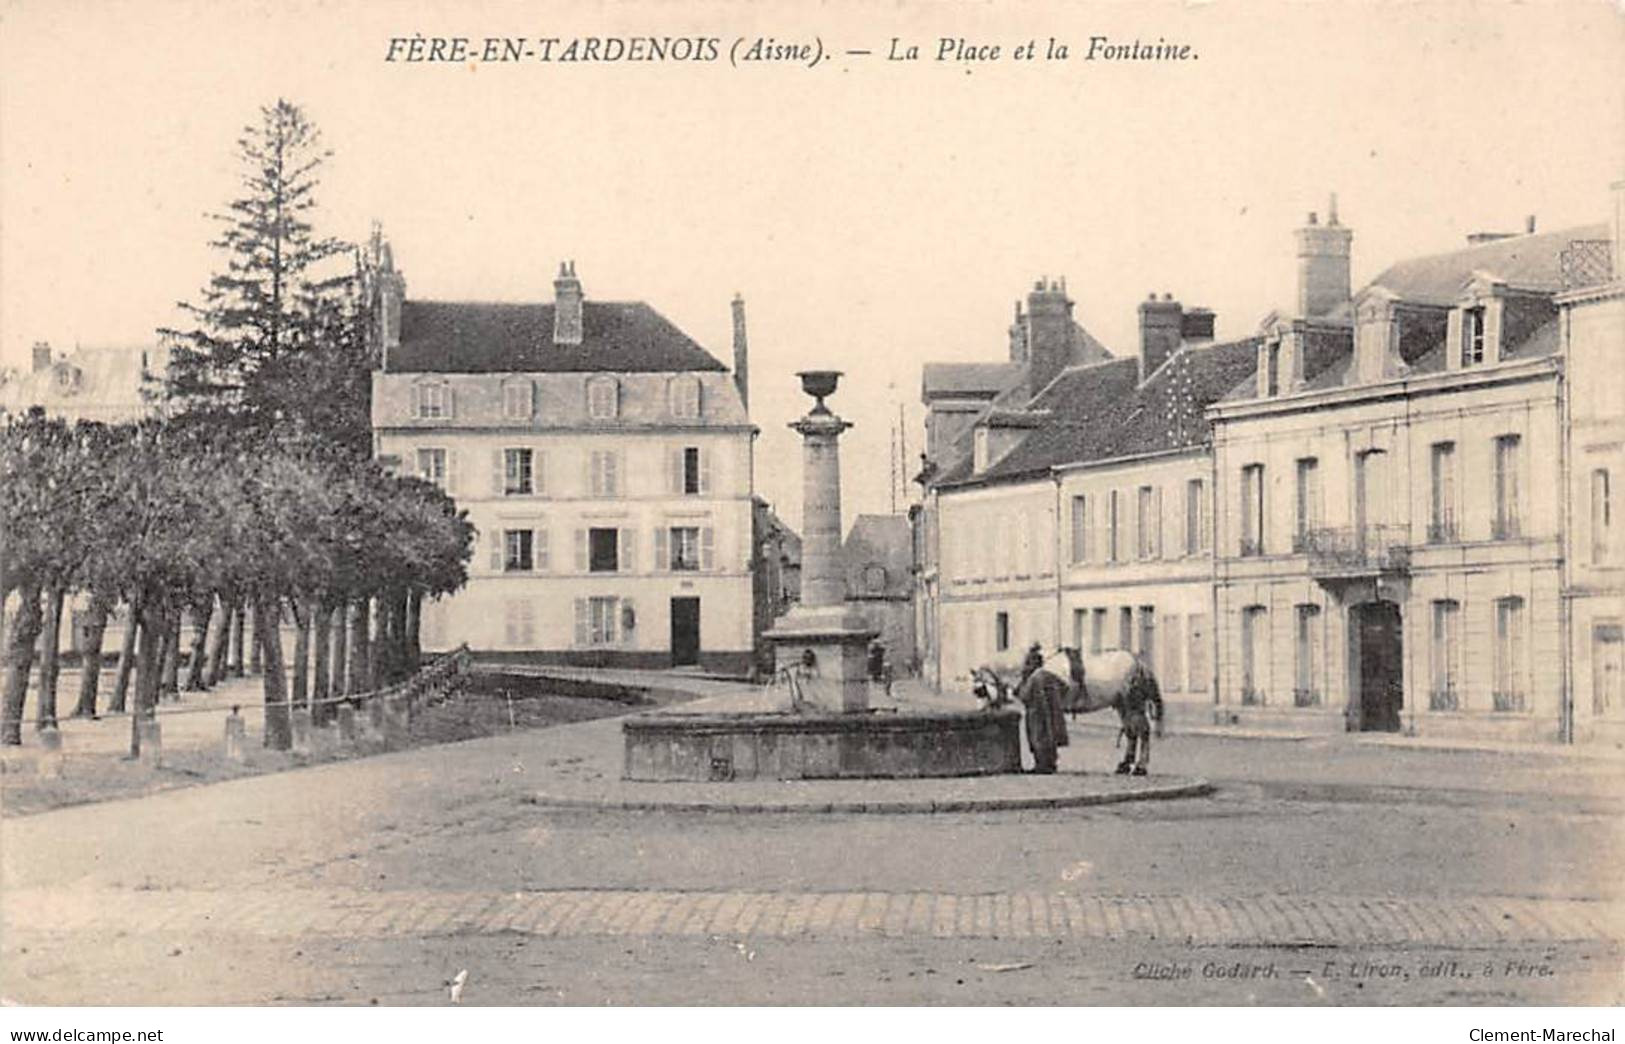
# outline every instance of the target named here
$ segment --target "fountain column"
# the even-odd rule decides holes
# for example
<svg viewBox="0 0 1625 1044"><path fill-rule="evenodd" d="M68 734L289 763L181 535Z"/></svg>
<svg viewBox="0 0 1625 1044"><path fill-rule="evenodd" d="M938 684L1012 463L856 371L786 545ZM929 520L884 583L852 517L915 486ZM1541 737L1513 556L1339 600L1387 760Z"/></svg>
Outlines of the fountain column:
<svg viewBox="0 0 1625 1044"><path fill-rule="evenodd" d="M803 437L803 503L801 600L764 636L774 644L776 668L807 666L817 677L807 684L808 696L817 701L821 695L841 711L862 711L868 708L866 657L868 644L877 634L856 610L846 605L845 577L840 557L842 529L838 438L853 425L830 412L823 400L834 392L841 374L834 371L809 371L798 374L805 392L817 400L809 413L789 426Z"/></svg>

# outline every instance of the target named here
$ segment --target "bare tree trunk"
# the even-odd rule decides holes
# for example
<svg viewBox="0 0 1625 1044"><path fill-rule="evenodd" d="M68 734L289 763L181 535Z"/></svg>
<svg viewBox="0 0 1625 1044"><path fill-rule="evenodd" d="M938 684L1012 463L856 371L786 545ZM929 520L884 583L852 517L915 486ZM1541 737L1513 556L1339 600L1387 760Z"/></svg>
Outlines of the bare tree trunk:
<svg viewBox="0 0 1625 1044"><path fill-rule="evenodd" d="M137 657L138 623L138 611L135 603L129 600L125 607L125 621L116 673L114 691L108 705L108 713L121 713L126 710L131 678Z"/></svg>
<svg viewBox="0 0 1625 1044"><path fill-rule="evenodd" d="M421 639L421 621L423 597L421 591L414 590L409 593L406 605L405 640L406 650L406 664L409 672L414 673L421 667L422 656Z"/></svg>
<svg viewBox="0 0 1625 1044"><path fill-rule="evenodd" d="M351 691L348 680L350 608L349 602L345 600L339 602L334 611L334 640L332 670L332 691L334 695L348 695Z"/></svg>
<svg viewBox="0 0 1625 1044"><path fill-rule="evenodd" d="M33 665L35 644L44 623L40 605L41 585L36 582L26 582L19 586L20 606L13 619L5 650L5 690L3 716L0 720L0 745L16 746L21 744L21 727L28 685Z"/></svg>
<svg viewBox="0 0 1625 1044"><path fill-rule="evenodd" d="M370 632L370 598L364 597L357 601L352 618L350 650L349 692L353 694L365 693L372 690Z"/></svg>
<svg viewBox="0 0 1625 1044"><path fill-rule="evenodd" d="M291 746L291 722L286 692L278 615L278 600L274 597L262 597L255 604L253 616L255 635L254 648L263 648L264 731L263 746L278 750L288 750Z"/></svg>
<svg viewBox="0 0 1625 1044"><path fill-rule="evenodd" d="M96 718L100 675L102 668L102 649L108 618L112 608L113 597L104 591L92 591L84 632L84 646L81 652L81 686L77 703L72 713L73 717Z"/></svg>
<svg viewBox="0 0 1625 1044"><path fill-rule="evenodd" d="M290 693L293 707L308 707L308 679L310 635L310 614L309 603L296 596L289 599L296 630L292 666Z"/></svg>
<svg viewBox="0 0 1625 1044"><path fill-rule="evenodd" d="M229 659L229 668L231 676L240 677L245 676L245 637L247 608L246 603L238 603L233 608L231 623L231 645Z"/></svg>
<svg viewBox="0 0 1625 1044"><path fill-rule="evenodd" d="M182 630L182 610L177 607L167 612L164 618L164 630L162 634L162 669L161 678L162 698L168 700L179 700L179 665Z"/></svg>
<svg viewBox="0 0 1625 1044"><path fill-rule="evenodd" d="M249 658L248 671L252 674L260 674L264 670L265 634L276 632L278 639L277 645L280 650L280 607L278 602L273 600L269 602L257 602L252 609L253 614L252 629L254 637L249 646ZM266 612L272 612L268 631L261 616Z"/></svg>
<svg viewBox="0 0 1625 1044"><path fill-rule="evenodd" d="M36 710L36 728L57 727L57 689L60 672L60 634L66 592L60 584L54 584L47 590L40 672L40 688Z"/></svg>
<svg viewBox="0 0 1625 1044"><path fill-rule="evenodd" d="M211 686L221 683L226 675L231 632L234 612L232 602L229 597L221 596L218 605L218 609L211 612L211 616L218 624L210 640L206 673L207 684Z"/></svg>
<svg viewBox="0 0 1625 1044"><path fill-rule="evenodd" d="M328 702L331 694L330 680L332 637L332 607L324 602L316 602L312 614L312 639L314 650L311 696L314 720L323 725L333 717L333 705Z"/></svg>
<svg viewBox="0 0 1625 1044"><path fill-rule="evenodd" d="M191 607L193 618L193 636L190 650L186 684L187 691L204 691L207 687L207 651L209 626L213 617L214 598L212 594L197 600Z"/></svg>
<svg viewBox="0 0 1625 1044"><path fill-rule="evenodd" d="M162 683L163 651L167 635L170 631L168 617L161 606L148 604L144 598L139 613L132 611L131 628L137 627L136 621L139 616L139 637L136 644L136 662L135 699L130 717L131 723L130 757L138 757L140 753L139 721L155 716Z"/></svg>

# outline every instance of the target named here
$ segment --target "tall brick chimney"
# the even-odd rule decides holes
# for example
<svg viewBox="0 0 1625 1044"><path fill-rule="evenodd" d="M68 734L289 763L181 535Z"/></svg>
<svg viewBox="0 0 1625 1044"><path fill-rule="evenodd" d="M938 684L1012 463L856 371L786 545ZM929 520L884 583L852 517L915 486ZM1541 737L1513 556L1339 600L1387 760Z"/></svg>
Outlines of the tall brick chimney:
<svg viewBox="0 0 1625 1044"><path fill-rule="evenodd" d="M1064 279L1057 281L1039 279L1028 295L1025 336L1026 360L1029 366L1028 387L1029 395L1035 395L1046 386L1072 361L1075 335L1075 325L1072 317L1074 302L1067 297Z"/></svg>
<svg viewBox="0 0 1625 1044"><path fill-rule="evenodd" d="M1305 225L1296 231L1298 264L1298 288L1297 313L1304 317L1325 316L1351 298L1350 263L1352 231L1338 222L1336 194L1330 197L1327 224L1320 225L1317 214L1310 212Z"/></svg>
<svg viewBox="0 0 1625 1044"><path fill-rule="evenodd" d="M553 344L577 346L583 342L583 294L581 285L576 275L573 261L561 262L558 276L555 280L555 299Z"/></svg>
<svg viewBox="0 0 1625 1044"><path fill-rule="evenodd" d="M749 404L748 359L748 347L744 298L736 292L732 301L733 375L742 403L748 412Z"/></svg>
<svg viewBox="0 0 1625 1044"><path fill-rule="evenodd" d="M37 373L50 368L53 360L53 355L51 347L47 342L39 341L32 344L32 371Z"/></svg>
<svg viewBox="0 0 1625 1044"><path fill-rule="evenodd" d="M1138 375L1141 383L1154 372L1181 346L1185 325L1182 305L1166 293L1159 301L1155 292L1139 305L1140 346L1138 358Z"/></svg>

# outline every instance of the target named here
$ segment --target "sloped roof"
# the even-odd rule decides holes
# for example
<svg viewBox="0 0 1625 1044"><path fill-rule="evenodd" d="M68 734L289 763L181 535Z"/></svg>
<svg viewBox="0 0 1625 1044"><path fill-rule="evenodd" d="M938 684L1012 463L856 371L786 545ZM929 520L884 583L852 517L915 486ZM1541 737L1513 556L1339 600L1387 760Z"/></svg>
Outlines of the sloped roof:
<svg viewBox="0 0 1625 1044"><path fill-rule="evenodd" d="M400 346L390 352L389 370L403 372L645 372L726 371L724 365L651 307L641 302L583 301L583 339L580 345L553 344L554 304L546 303L457 302L408 300L402 306Z"/></svg>
<svg viewBox="0 0 1625 1044"><path fill-rule="evenodd" d="M1558 293L1561 289L1560 255L1573 239L1606 239L1609 230L1603 223L1547 232L1515 236L1447 252L1399 261L1378 275L1370 285L1385 287L1405 301L1442 306L1453 305L1473 272L1484 271L1514 287Z"/></svg>
<svg viewBox="0 0 1625 1044"><path fill-rule="evenodd" d="M901 515L860 514L854 521L841 550L846 576L848 596L853 597L910 597L912 592L912 573L913 561L912 532L908 517ZM870 565L879 565L885 570L886 582L883 591L869 589L865 572Z"/></svg>
<svg viewBox="0 0 1625 1044"><path fill-rule="evenodd" d="M119 422L137 419L154 411L157 404L145 398L146 375L160 376L168 366L168 350L161 345L80 347L54 358L50 366L42 370L0 371L0 411L20 413L39 405L50 415L73 419Z"/></svg>
<svg viewBox="0 0 1625 1044"><path fill-rule="evenodd" d="M1138 360L1123 359L1065 370L1031 405L1035 409L1052 409L1055 419L1035 431L981 475L959 479L963 482L993 481L1037 474L1057 467L1205 445L1211 436L1204 410L1254 370L1258 337L1204 347L1182 347L1142 385L1138 381Z"/></svg>
<svg viewBox="0 0 1625 1044"><path fill-rule="evenodd" d="M990 397L1018 383L1025 371L1025 364L1006 362L1002 363L927 363L923 365L922 384L923 395L927 398L941 396Z"/></svg>

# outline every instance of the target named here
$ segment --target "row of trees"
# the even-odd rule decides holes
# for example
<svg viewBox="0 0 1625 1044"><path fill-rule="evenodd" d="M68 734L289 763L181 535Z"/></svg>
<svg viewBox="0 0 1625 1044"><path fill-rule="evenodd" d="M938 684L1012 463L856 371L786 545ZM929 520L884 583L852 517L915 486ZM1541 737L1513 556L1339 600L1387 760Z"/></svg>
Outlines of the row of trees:
<svg viewBox="0 0 1625 1044"><path fill-rule="evenodd" d="M416 668L418 612L423 599L451 592L465 583L473 529L451 500L429 483L389 475L370 460L371 256L315 233L310 220L319 167L326 156L315 128L297 107L278 100L238 142L244 192L221 213L215 246L225 258L195 304L181 304L194 326L160 331L171 347L170 369L152 391L157 415L141 423L118 426L62 422L37 412L7 419L0 439L0 598L19 596L5 645L6 669L0 744L18 744L38 637L58 635L63 601L77 592L88 601L84 676L75 713L96 714L101 637L110 613L123 602L130 622L112 709L120 709L132 664L137 715L154 710L165 671L178 664L182 613L194 620L187 686L201 689L222 674L223 650L204 647L214 613L232 613L216 630L217 646L252 607L252 642L264 664L265 743L283 749L291 742L289 706L329 696L334 627L349 639L352 683L386 682ZM56 642L45 641L35 721L42 727L56 724ZM286 610L298 626L292 691L284 674L280 622ZM314 685L305 684L313 648Z"/></svg>

